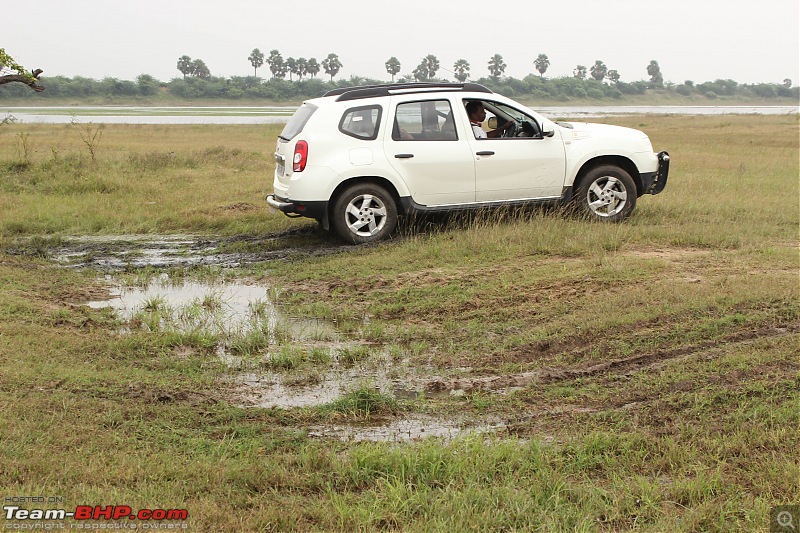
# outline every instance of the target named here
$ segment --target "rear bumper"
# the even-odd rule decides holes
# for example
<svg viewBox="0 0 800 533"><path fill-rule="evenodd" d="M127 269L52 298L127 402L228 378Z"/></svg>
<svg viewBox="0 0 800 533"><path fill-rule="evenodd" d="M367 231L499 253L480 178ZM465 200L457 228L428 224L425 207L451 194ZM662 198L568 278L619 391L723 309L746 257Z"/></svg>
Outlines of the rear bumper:
<svg viewBox="0 0 800 533"><path fill-rule="evenodd" d="M273 208L284 213L288 216L300 216L322 220L327 220L327 210L328 202L324 201L302 202L296 202L271 194L266 197L267 204Z"/></svg>
<svg viewBox="0 0 800 533"><path fill-rule="evenodd" d="M659 194L665 187L668 179L670 160L670 155L666 151L662 151L657 154L659 164L656 172L645 173L641 174L642 188L641 194Z"/></svg>

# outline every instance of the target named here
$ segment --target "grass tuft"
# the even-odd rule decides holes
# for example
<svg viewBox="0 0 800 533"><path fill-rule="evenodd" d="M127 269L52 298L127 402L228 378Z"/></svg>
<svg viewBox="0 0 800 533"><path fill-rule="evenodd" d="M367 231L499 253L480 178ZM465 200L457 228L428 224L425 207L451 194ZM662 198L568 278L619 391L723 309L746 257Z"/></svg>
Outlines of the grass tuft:
<svg viewBox="0 0 800 533"><path fill-rule="evenodd" d="M389 414L397 410L398 406L397 401L391 396L384 394L377 390L369 384L363 384L331 403L321 408L324 411L334 412L350 416L367 418L373 415Z"/></svg>

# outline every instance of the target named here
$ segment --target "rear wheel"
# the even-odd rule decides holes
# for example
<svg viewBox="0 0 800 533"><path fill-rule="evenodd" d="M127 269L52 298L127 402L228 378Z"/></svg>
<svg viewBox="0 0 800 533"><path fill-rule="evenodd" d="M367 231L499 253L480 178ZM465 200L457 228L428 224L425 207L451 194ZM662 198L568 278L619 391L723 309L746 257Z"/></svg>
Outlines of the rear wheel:
<svg viewBox="0 0 800 533"><path fill-rule="evenodd" d="M333 226L339 236L345 241L356 244L375 242L385 239L393 232L397 224L397 209L393 196L381 186L370 183L355 184L348 188L336 199L333 210Z"/></svg>
<svg viewBox="0 0 800 533"><path fill-rule="evenodd" d="M635 184L629 173L619 167L611 165L603 165L589 171L579 184L575 198L577 208L584 214L590 218L607 221L616 222L623 220L632 212L636 204L637 192Z"/></svg>

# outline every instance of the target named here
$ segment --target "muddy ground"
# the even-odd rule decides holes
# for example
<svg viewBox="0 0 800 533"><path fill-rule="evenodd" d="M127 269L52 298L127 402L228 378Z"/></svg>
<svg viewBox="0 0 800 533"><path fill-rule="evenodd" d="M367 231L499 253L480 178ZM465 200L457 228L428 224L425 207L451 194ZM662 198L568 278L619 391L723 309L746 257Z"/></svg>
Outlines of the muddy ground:
<svg viewBox="0 0 800 533"><path fill-rule="evenodd" d="M109 291L91 301L75 302L93 308L111 308L124 324L118 334L128 334L132 328L151 327L141 315L155 311L165 312L170 316L159 316L159 328L171 328L185 332L200 328L220 337L215 354L227 369L219 380L219 393L198 396L197 401L224 401L244 407L267 408L315 407L330 403L363 384L399 400L412 400L424 394L442 394L440 383L431 386L430 369L412 368L408 361L393 360L380 345L352 339L335 320L320 320L287 316L275 302L276 288L262 282L235 279L201 280L172 279L167 272L194 267L242 268L254 264L291 258L297 259L345 252L352 249L320 233L313 226L265 236L216 237L188 235L131 235L92 237L67 237L50 242L21 242L9 249L10 254L42 256L65 268L95 270ZM344 423L308 426L309 435L347 440L403 441L431 437L452 438L465 432L490 432L505 427L505 422L496 418L477 420L466 417L442 417L417 415L406 417L373 417L372 422ZM286 341L299 350L325 353L323 364L309 372L293 373L236 353L233 338L246 334L256 327L274 330L280 328L283 339L270 339L274 345ZM157 394L152 391L131 391L153 397L154 401L174 401L169 393ZM144 282L131 284L130 276L144 270L148 272ZM354 351L364 353L354 361L347 360ZM186 348L180 356L191 357L191 348ZM201 315L194 309L189 320L187 310L200 307ZM219 305L207 305L211 298L219 300Z"/></svg>
<svg viewBox="0 0 800 533"><path fill-rule="evenodd" d="M412 401L418 398L458 398L479 394L508 394L536 384L573 384L589 378L608 381L623 379L638 371L656 371L670 362L697 357L712 357L720 349L798 333L800 326L792 323L735 333L675 349L660 349L600 362L591 362L586 339L564 344L545 342L521 348L507 355L511 360L524 361L552 352L571 353L570 360L588 362L498 374L459 369L464 377L440 376L438 368L416 364L389 352L387 347L352 335L363 324L341 324L336 321L287 316L275 300L281 288L245 279L191 280L170 278L170 269L204 266L239 268L258 263L347 252L352 250L308 227L267 236L201 237L190 235L87 237L63 238L53 242L21 243L9 252L43 255L64 268L93 269L108 287L108 294L90 302L75 302L95 308L111 307L124 324L119 335L144 327L153 330L169 328L184 332L202 328L218 337L216 355L225 371L221 373L218 391L204 398L250 408L284 409L325 406L364 384L399 401ZM626 410L643 408L655 398L621 396L612 402L600 405L591 402L556 405L544 401L540 406L528 406L525 416L463 416L405 413L384 414L364 420L343 419L326 425L311 424L306 428L310 436L348 440L405 441L433 437L448 439L464 433L512 434L520 424L604 410ZM255 333L267 333L269 347L255 354L242 352L237 343ZM134 285L122 278L143 269L164 272ZM291 357L316 357L315 365L297 370ZM669 257L669 249L637 253ZM158 311L158 323L147 322ZM180 356L191 357L191 348Z"/></svg>
<svg viewBox="0 0 800 533"><path fill-rule="evenodd" d="M227 268L245 267L257 263L301 256L311 257L340 252L349 248L333 240L322 241L313 226L269 235L222 237L187 235L129 235L93 237L67 237L52 245L46 244L41 253L63 266L73 268L89 268L104 272L129 271L148 267L158 269L175 267L216 266ZM11 254L29 251L24 244L10 250ZM300 241L290 246L290 240Z"/></svg>

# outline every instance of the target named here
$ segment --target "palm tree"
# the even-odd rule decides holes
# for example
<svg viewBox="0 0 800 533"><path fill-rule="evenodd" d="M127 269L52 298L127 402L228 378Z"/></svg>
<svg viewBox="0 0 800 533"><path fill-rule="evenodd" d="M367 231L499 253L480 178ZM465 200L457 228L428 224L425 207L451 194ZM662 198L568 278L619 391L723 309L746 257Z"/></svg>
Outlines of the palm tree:
<svg viewBox="0 0 800 533"><path fill-rule="evenodd" d="M279 51L276 49L270 52L270 55L267 61L268 64L273 77L282 78L286 75L286 67L283 60L282 56Z"/></svg>
<svg viewBox="0 0 800 533"><path fill-rule="evenodd" d="M414 70L412 74L415 80L421 82L428 80L428 71L424 59Z"/></svg>
<svg viewBox="0 0 800 533"><path fill-rule="evenodd" d="M507 65L505 64L501 55L500 54L496 54L491 57L488 64L488 68L490 73L490 77L496 82L504 72Z"/></svg>
<svg viewBox="0 0 800 533"><path fill-rule="evenodd" d="M308 63L306 59L301 57L297 59L297 67L296 72L298 75L298 80L301 80L303 76L307 73Z"/></svg>
<svg viewBox="0 0 800 533"><path fill-rule="evenodd" d="M401 65L399 61L396 57L393 56L387 60L385 64L386 71L392 76L392 83L395 79L395 75L401 71Z"/></svg>
<svg viewBox="0 0 800 533"><path fill-rule="evenodd" d="M440 67L440 63L437 57L429 53L422 61L421 65L423 65L427 75L427 79L431 79L435 77L436 73Z"/></svg>
<svg viewBox="0 0 800 533"><path fill-rule="evenodd" d="M573 72L573 76L578 79L582 80L586 78L587 74L587 67L583 65L577 65L575 70Z"/></svg>
<svg viewBox="0 0 800 533"><path fill-rule="evenodd" d="M539 54L537 58L534 62L534 65L537 70L542 78L544 74L550 65L549 57L545 54Z"/></svg>
<svg viewBox="0 0 800 533"><path fill-rule="evenodd" d="M292 57L288 57L285 61L285 67L289 75L290 82L292 80L292 74L297 74L297 61Z"/></svg>
<svg viewBox="0 0 800 533"><path fill-rule="evenodd" d="M333 77L337 74L342 67L343 66L338 57L335 53L330 53L327 58L323 60L321 64L326 73L331 76L331 82L333 81Z"/></svg>
<svg viewBox="0 0 800 533"><path fill-rule="evenodd" d="M256 47L251 53L248 59L253 67L254 69L254 76L257 76L257 69L261 67L264 63L264 54Z"/></svg>
<svg viewBox="0 0 800 533"><path fill-rule="evenodd" d="M183 74L184 80L187 75L192 75L192 59L186 55L182 55L178 60L177 65L177 69Z"/></svg>
<svg viewBox="0 0 800 533"><path fill-rule="evenodd" d="M191 62L192 72L190 73L194 76L201 78L206 78L211 76L210 70L206 65L201 59L197 59Z"/></svg>
<svg viewBox="0 0 800 533"><path fill-rule="evenodd" d="M617 70L612 69L608 71L607 76L610 81L615 84L619 81L620 77L620 75Z"/></svg>
<svg viewBox="0 0 800 533"><path fill-rule="evenodd" d="M590 71L592 77L598 81L602 81L605 77L608 70L604 62L600 60L596 60L595 64L592 67Z"/></svg>
<svg viewBox="0 0 800 533"><path fill-rule="evenodd" d="M307 73L314 77L319 73L320 69L320 65L315 58L310 58L306 67Z"/></svg>
<svg viewBox="0 0 800 533"><path fill-rule="evenodd" d="M468 79L469 75L470 66L468 62L464 59L460 59L455 62L453 66L454 70L454 75L457 80L463 83Z"/></svg>

